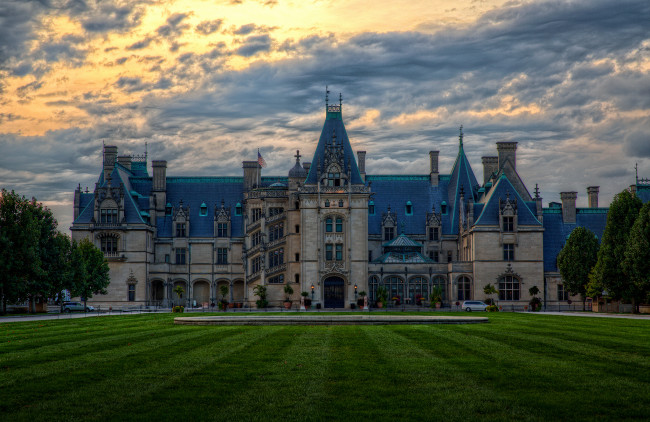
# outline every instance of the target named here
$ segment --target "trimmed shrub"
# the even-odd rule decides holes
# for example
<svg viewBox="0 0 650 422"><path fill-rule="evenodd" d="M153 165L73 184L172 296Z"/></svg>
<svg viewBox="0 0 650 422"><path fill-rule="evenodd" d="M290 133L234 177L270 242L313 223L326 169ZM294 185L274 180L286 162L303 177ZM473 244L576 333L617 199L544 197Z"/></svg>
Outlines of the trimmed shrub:
<svg viewBox="0 0 650 422"><path fill-rule="evenodd" d="M495 305L491 305L486 308L486 310L489 312L499 312L499 308Z"/></svg>
<svg viewBox="0 0 650 422"><path fill-rule="evenodd" d="M184 307L182 306L175 306L172 308L172 312L175 313L183 313L184 311Z"/></svg>

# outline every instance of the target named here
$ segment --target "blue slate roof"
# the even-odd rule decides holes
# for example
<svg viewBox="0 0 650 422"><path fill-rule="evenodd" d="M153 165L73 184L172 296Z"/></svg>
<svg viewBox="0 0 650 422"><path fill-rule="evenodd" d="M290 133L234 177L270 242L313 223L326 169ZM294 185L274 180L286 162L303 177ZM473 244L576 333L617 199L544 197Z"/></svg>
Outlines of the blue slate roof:
<svg viewBox="0 0 650 422"><path fill-rule="evenodd" d="M641 185L637 184L637 196L645 203L650 202L650 185Z"/></svg>
<svg viewBox="0 0 650 422"><path fill-rule="evenodd" d="M448 188L448 201L450 205L449 213L451 217L450 227L453 233L457 235L459 228L458 220L459 216L458 208L460 207L460 190L463 189L465 202L469 201L476 202L478 199L478 183L467 158L464 151L462 140L461 141L458 154L451 173Z"/></svg>
<svg viewBox="0 0 650 422"><path fill-rule="evenodd" d="M543 225L545 230L543 235L544 247L544 271L555 272L559 271L557 267L557 256L563 247L570 233L577 227L584 227L590 230L601 240L606 224L608 208L580 208L576 210L576 223L564 223L562 217L562 208L543 208Z"/></svg>
<svg viewBox="0 0 650 422"><path fill-rule="evenodd" d="M312 160L310 170L305 183L308 184L318 184L318 166L320 162L321 172L327 171L323 167L323 161L325 153L326 145L331 145L334 132L336 135L336 144L343 146L344 158L344 167L343 171L347 173L348 165L351 167L352 184L363 184L353 151L351 147L349 139L343 123L341 111L326 111L326 117L317 147Z"/></svg>
<svg viewBox="0 0 650 422"><path fill-rule="evenodd" d="M508 193L511 199L516 199L517 203L517 225L541 225L535 214L536 208L535 202L525 202L504 174L503 173L493 188L488 193L486 203L482 208L474 225L480 226L493 225L499 225L499 199L505 200ZM479 207L475 207L475 214L478 208Z"/></svg>
<svg viewBox="0 0 650 422"><path fill-rule="evenodd" d="M448 178L441 177L438 186L432 187L430 183L429 175L399 175L395 176L383 175L375 176L367 175L366 182L372 182L371 189L375 194L372 199L375 205L375 215L369 215L368 228L368 234L381 235L382 213L386 212L389 205L392 212L396 213L397 221L397 234L402 233L402 223L404 223L404 233L409 235L420 234L425 234L426 224L426 213L431 212L433 204L437 213L441 212L441 203L447 200ZM451 232L449 213L442 215L442 233L447 234ZM412 205L412 215L406 215L406 205L409 200Z"/></svg>

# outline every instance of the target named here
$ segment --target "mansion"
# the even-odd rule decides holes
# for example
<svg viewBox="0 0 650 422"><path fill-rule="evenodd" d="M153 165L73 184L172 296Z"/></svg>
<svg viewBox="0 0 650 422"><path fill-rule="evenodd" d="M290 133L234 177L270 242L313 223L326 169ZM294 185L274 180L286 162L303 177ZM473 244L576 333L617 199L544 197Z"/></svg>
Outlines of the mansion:
<svg viewBox="0 0 650 422"><path fill-rule="evenodd" d="M244 161L242 177L195 176L181 177L167 175L167 161L152 160L150 173L146 156L119 156L117 146L104 146L103 167L93 191L75 189L72 239L90 238L104 253L111 267L108 294L94 297L88 303L107 306L209 306L221 299L220 286L228 285L228 301L243 307L255 307L255 286L267 286L269 305L278 307L284 299L284 285L292 284L294 307L298 304L302 291L324 308L349 308L364 290L373 304L378 286L386 287L390 298L399 297L404 303L416 304L421 296L428 300L434 286L442 289L444 305L468 299L485 300L484 288L488 283L497 287L499 303L521 307L530 301L529 289L537 285L543 302L558 304L568 300L555 260L571 230L583 225L602 238L608 209L598 207L598 186L587 187L589 208L576 208L577 192L561 192L560 200L544 208L537 188L531 193L517 171L516 142L496 142L496 155L482 156L483 178L479 182L466 156L461 129L456 160L449 173L440 173L437 151L429 151L429 174L375 175L366 172L366 151L353 152L342 118L342 106L328 104L320 137L310 162L302 161L298 151L294 165L285 176L262 176L261 161ZM638 182L632 186L645 201L650 200L650 185ZM179 285L185 292L180 298L173 290Z"/></svg>

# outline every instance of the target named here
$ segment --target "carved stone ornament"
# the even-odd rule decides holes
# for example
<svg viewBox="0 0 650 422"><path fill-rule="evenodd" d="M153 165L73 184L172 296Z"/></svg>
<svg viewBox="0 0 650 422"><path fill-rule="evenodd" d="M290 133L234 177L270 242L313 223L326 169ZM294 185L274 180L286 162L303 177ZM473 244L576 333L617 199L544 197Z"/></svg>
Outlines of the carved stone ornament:
<svg viewBox="0 0 650 422"><path fill-rule="evenodd" d="M505 216L513 216L517 214L517 199L512 199L511 201L509 192L506 192L506 200L499 198L499 205L501 214Z"/></svg>
<svg viewBox="0 0 650 422"><path fill-rule="evenodd" d="M435 210L435 206L436 205L432 206L432 211L429 213L427 213L427 225L433 227L440 226L441 224L441 213L436 213Z"/></svg>
<svg viewBox="0 0 650 422"><path fill-rule="evenodd" d="M382 213L382 226L397 226L397 217L395 212L391 212L391 209L389 204L387 211L387 212Z"/></svg>
<svg viewBox="0 0 650 422"><path fill-rule="evenodd" d="M219 223L226 223L230 221L230 209L226 209L224 203L223 199L222 201L221 206L218 210L215 206L215 221Z"/></svg>
<svg viewBox="0 0 650 422"><path fill-rule="evenodd" d="M132 285L137 284L138 282L137 278L134 275L133 270L130 270L130 274L126 281L127 284Z"/></svg>
<svg viewBox="0 0 650 422"><path fill-rule="evenodd" d="M337 273L342 274L345 272L343 264L338 262L333 262L329 263L326 263L324 267L324 272L329 273Z"/></svg>

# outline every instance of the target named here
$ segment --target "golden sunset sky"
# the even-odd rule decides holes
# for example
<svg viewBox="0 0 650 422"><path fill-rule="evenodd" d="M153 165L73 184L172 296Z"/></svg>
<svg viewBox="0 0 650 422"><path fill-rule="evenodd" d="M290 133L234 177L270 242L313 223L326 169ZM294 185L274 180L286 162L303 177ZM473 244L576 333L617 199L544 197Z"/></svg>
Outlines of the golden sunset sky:
<svg viewBox="0 0 650 422"><path fill-rule="evenodd" d="M241 175L241 160L255 159L259 147L269 165L264 174L286 176L297 148L309 161L322 127L325 86L329 86L332 102L343 94L344 120L354 148L368 151L367 172L377 174L427 173L428 150L440 150L440 171L449 172L458 150L458 126L465 126L465 148L478 179L482 180L481 156L496 154L494 142L505 139L519 142L518 169L531 191L538 182L545 203L559 200L559 191L579 191L578 205L586 205L586 186L601 185L601 204L635 181L635 162L643 178L650 175L650 2L583 0L571 1L280 1L90 1L56 0L38 2L0 1L0 186L40 200L53 209L63 231L71 225L73 192L78 183L92 189L100 171L102 143L117 145L121 154L142 154L147 146L149 159L167 159L169 175Z"/></svg>

